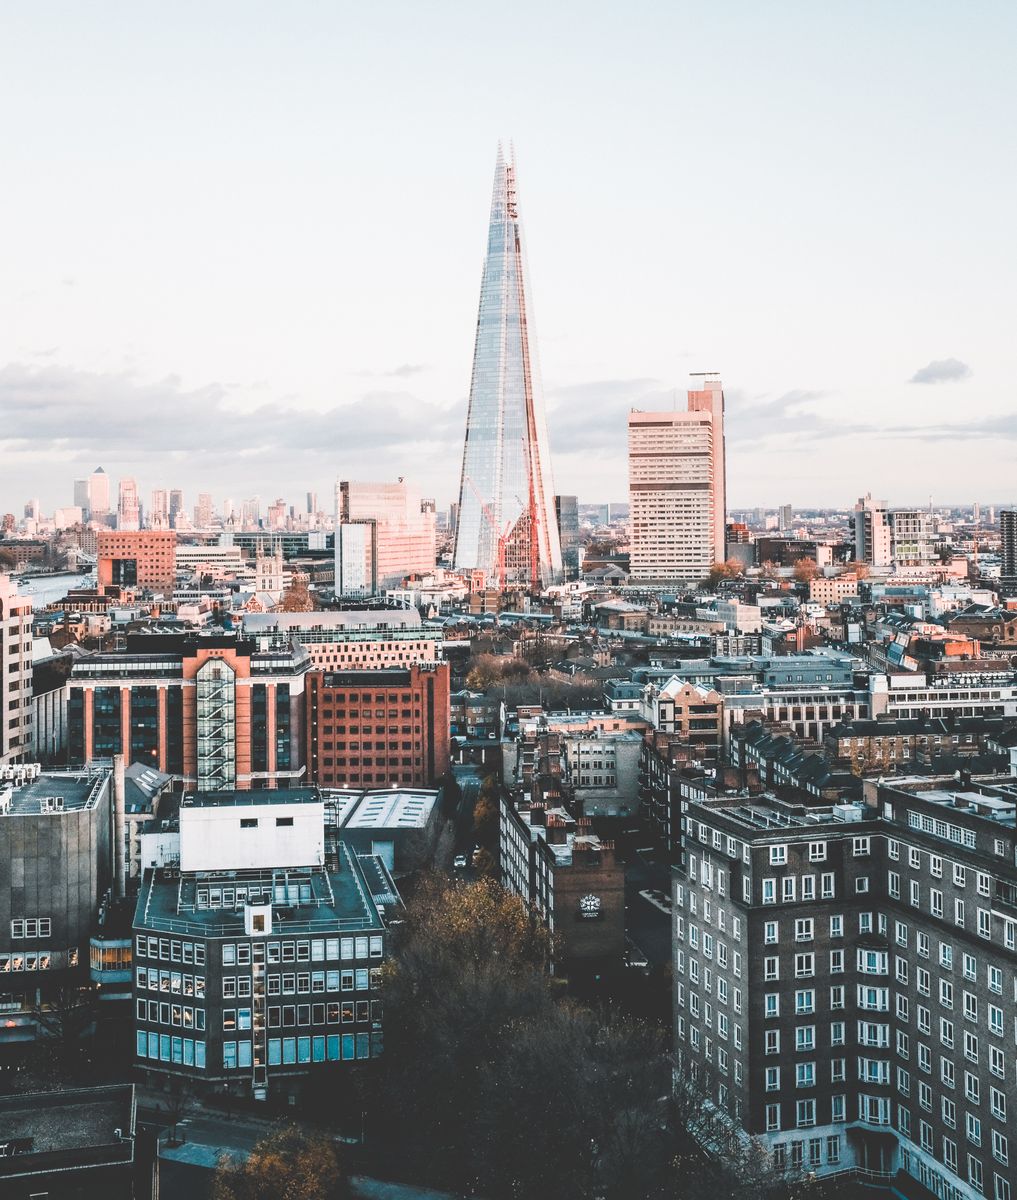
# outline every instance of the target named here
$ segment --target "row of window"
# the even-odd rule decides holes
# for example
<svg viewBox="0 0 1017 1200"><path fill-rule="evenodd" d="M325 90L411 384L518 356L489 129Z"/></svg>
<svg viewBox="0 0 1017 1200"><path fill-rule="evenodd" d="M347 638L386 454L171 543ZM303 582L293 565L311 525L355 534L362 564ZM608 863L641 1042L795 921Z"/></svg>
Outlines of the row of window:
<svg viewBox="0 0 1017 1200"><path fill-rule="evenodd" d="M324 1004L272 1006L268 1007L268 1028L331 1024L365 1023L369 1021L379 1026L382 1018L382 1001L350 1001L330 1002ZM239 1009L237 1013L237 1029L250 1028L249 1010ZM224 1029L234 1028L227 1023L232 1017L233 1010L225 1010L224 1015Z"/></svg>
<svg viewBox="0 0 1017 1200"><path fill-rule="evenodd" d="M139 997L136 1001L136 1014L138 1020L201 1031L205 1030L205 1009L182 1004L147 1000Z"/></svg>
<svg viewBox="0 0 1017 1200"><path fill-rule="evenodd" d="M267 976L267 995L305 994L343 991L363 991L380 985L380 968L358 968L352 969L311 972L274 974ZM241 977L236 980L238 985L250 982ZM228 980L224 979L224 997L229 995L226 989Z"/></svg>
<svg viewBox="0 0 1017 1200"><path fill-rule="evenodd" d="M200 998L205 997L205 977L164 969L136 967L136 990L149 990Z"/></svg>
<svg viewBox="0 0 1017 1200"><path fill-rule="evenodd" d="M51 936L51 918L22 918L10 920L11 939L34 939L47 938Z"/></svg>
<svg viewBox="0 0 1017 1200"><path fill-rule="evenodd" d="M183 1037L138 1030L136 1036L136 1051L139 1058L204 1069L206 1065L206 1051L205 1042Z"/></svg>
<svg viewBox="0 0 1017 1200"><path fill-rule="evenodd" d="M142 935L136 937L136 956L157 960L197 965L205 965L205 943Z"/></svg>

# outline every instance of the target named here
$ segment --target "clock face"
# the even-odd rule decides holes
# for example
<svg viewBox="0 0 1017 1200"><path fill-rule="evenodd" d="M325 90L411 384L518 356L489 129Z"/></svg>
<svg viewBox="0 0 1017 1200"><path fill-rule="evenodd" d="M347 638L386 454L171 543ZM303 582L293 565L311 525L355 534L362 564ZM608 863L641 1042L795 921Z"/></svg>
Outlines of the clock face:
<svg viewBox="0 0 1017 1200"><path fill-rule="evenodd" d="M600 915L601 907L601 900L599 896L592 894L588 894L581 897L579 901L579 906L582 916L588 918L593 918Z"/></svg>

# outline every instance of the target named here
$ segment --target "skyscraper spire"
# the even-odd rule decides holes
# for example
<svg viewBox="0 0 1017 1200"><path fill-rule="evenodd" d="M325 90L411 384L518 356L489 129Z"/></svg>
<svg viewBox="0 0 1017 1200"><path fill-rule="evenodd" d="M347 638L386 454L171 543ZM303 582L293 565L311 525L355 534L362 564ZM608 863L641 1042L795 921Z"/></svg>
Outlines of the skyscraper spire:
<svg viewBox="0 0 1017 1200"><path fill-rule="evenodd" d="M494 183L487 250L482 281L460 491L454 563L457 570L483 569L490 585L502 588L515 581L537 589L560 578L562 567L546 421L540 386L522 230L519 215L514 161L506 161L499 143Z"/></svg>

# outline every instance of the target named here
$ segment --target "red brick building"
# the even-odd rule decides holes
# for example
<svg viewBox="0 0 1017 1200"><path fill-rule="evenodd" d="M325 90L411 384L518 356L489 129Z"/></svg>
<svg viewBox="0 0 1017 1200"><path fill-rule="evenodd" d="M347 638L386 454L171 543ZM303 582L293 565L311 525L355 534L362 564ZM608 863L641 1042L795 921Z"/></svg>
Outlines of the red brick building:
<svg viewBox="0 0 1017 1200"><path fill-rule="evenodd" d="M176 567L176 533L172 531L104 531L98 534L98 589L114 584L127 588L145 589L170 595L174 587Z"/></svg>
<svg viewBox="0 0 1017 1200"><path fill-rule="evenodd" d="M391 668L338 672L310 672L306 678L305 699L306 758L309 781L325 786L352 787L408 786L434 787L449 770L450 710L449 665L441 661Z"/></svg>

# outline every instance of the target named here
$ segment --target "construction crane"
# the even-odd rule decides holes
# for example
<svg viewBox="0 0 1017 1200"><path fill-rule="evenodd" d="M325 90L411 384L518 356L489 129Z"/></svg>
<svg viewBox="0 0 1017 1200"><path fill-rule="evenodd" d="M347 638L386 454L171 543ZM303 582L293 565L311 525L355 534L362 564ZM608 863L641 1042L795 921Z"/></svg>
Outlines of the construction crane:
<svg viewBox="0 0 1017 1200"><path fill-rule="evenodd" d="M504 532L500 531L492 505L484 499L471 476L465 475L466 480L477 499L484 517L488 524L495 539L497 555L496 561L497 585L499 591L505 591L506 559L505 550L508 536L512 528L512 522L508 523Z"/></svg>

